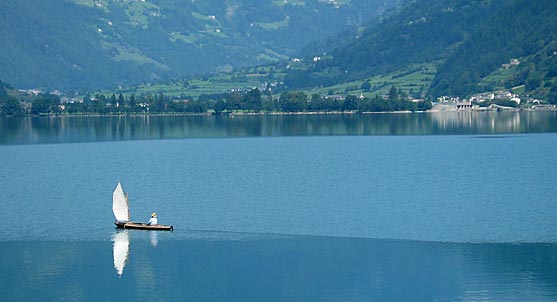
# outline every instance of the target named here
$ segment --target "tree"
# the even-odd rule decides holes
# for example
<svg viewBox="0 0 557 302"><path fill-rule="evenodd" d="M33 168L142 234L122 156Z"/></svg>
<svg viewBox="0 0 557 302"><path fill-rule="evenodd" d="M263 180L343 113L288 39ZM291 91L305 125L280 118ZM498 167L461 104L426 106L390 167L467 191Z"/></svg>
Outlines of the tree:
<svg viewBox="0 0 557 302"><path fill-rule="evenodd" d="M129 102L130 107L132 112L136 111L135 110L136 104L136 99L134 94L133 93L130 97Z"/></svg>
<svg viewBox="0 0 557 302"><path fill-rule="evenodd" d="M534 71L530 73L525 83L525 87L526 91L531 91L535 90L541 86L542 82L542 75Z"/></svg>
<svg viewBox="0 0 557 302"><path fill-rule="evenodd" d="M239 93L235 92L234 92L226 95L226 99L227 107L229 110L240 110L242 107L241 97Z"/></svg>
<svg viewBox="0 0 557 302"><path fill-rule="evenodd" d="M60 98L58 96L49 94L42 94L32 102L31 113L36 115L41 114L59 113L60 109L59 106L60 102Z"/></svg>
<svg viewBox="0 0 557 302"><path fill-rule="evenodd" d="M93 111L95 112L102 113L106 113L106 98L104 95L98 94L96 95L95 96L95 100L93 104Z"/></svg>
<svg viewBox="0 0 557 302"><path fill-rule="evenodd" d="M220 114L225 110L227 109L227 105L225 101L221 99L220 99L215 103L214 108L215 114Z"/></svg>
<svg viewBox="0 0 557 302"><path fill-rule="evenodd" d="M350 95L346 97L341 107L341 111L352 111L357 109L357 103L358 99L357 97L353 95Z"/></svg>
<svg viewBox="0 0 557 302"><path fill-rule="evenodd" d="M398 100L399 95L397 90L395 86L393 85L390 89L388 95L388 100L392 102Z"/></svg>
<svg viewBox="0 0 557 302"><path fill-rule="evenodd" d="M282 111L287 112L301 112L307 110L307 95L302 92L283 92L280 97Z"/></svg>
<svg viewBox="0 0 557 302"><path fill-rule="evenodd" d="M9 97L5 99L0 99L0 116L18 116L23 115L24 111L23 112L23 107L19 101L15 98L13 97Z"/></svg>
<svg viewBox="0 0 557 302"><path fill-rule="evenodd" d="M391 102L377 95L369 102L369 106L368 110L372 112L385 112L392 111L393 109Z"/></svg>
<svg viewBox="0 0 557 302"><path fill-rule="evenodd" d="M161 113L166 111L165 96L161 93L157 96L155 96L154 101L151 106L150 109L152 112L156 112Z"/></svg>
<svg viewBox="0 0 557 302"><path fill-rule="evenodd" d="M32 114L37 115L43 114L47 114L51 113L52 109L52 105L49 99L42 97L40 97L32 101L31 112Z"/></svg>
<svg viewBox="0 0 557 302"><path fill-rule="evenodd" d="M360 88L365 91L368 92L371 90L371 84L369 80L367 80L363 82Z"/></svg>
<svg viewBox="0 0 557 302"><path fill-rule="evenodd" d="M432 105L431 101L427 100L423 100L425 101L421 101L417 102L417 110L424 111L432 109Z"/></svg>
<svg viewBox="0 0 557 302"><path fill-rule="evenodd" d="M261 91L257 88L250 90L246 95L245 99L246 99L245 103L248 110L253 110L254 112L258 112L261 110L262 104Z"/></svg>
<svg viewBox="0 0 557 302"><path fill-rule="evenodd" d="M124 97L121 92L118 97L117 102L118 106L122 108L125 106L125 101Z"/></svg>
<svg viewBox="0 0 557 302"><path fill-rule="evenodd" d="M6 90L2 84L1 80L0 82L0 99L4 99L8 97L8 94Z"/></svg>
<svg viewBox="0 0 557 302"><path fill-rule="evenodd" d="M548 102L551 104L557 104L557 84L553 84L551 88L550 89L548 96Z"/></svg>
<svg viewBox="0 0 557 302"><path fill-rule="evenodd" d="M117 102L117 98L116 98L115 94L112 94L110 98L110 102L113 108L116 107Z"/></svg>
<svg viewBox="0 0 557 302"><path fill-rule="evenodd" d="M324 100L325 100L321 95L317 94L313 94L311 97L311 99L308 105L308 109L311 111L328 111L329 109L326 105Z"/></svg>

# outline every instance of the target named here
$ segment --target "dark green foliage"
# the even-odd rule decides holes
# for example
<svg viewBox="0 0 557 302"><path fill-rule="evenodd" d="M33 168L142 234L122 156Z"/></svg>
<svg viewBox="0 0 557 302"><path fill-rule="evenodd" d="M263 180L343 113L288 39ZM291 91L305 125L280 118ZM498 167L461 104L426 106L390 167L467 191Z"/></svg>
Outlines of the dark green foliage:
<svg viewBox="0 0 557 302"><path fill-rule="evenodd" d="M140 25L132 25L130 14L131 3L124 1L110 1L108 8L101 10L53 0L35 2L7 0L0 3L0 32L8 40L20 36L30 37L19 45L6 44L3 51L14 58L25 58L17 64L22 69L9 68L16 60L0 58L0 76L7 72L17 81L25 81L34 77L21 77L19 72L62 86L92 83L103 85L126 85L148 75L148 80L168 78L179 73L196 73L225 66L242 66L296 55L302 44L312 40L301 61L288 66L278 63L233 73L226 81L241 83L249 75L256 74L266 81L282 83L273 88L274 100L266 90L237 91L232 93L199 96L198 101L185 97L179 101L158 95L130 97L109 93L101 99L71 106L72 110L98 113L143 112L149 108L150 112L214 112L305 111L353 111L425 110L432 107L430 102L409 102L405 94L393 87L385 98L356 99L350 96L343 99L332 96L340 92L346 95L386 90L395 83L415 98L433 98L440 95L468 96L474 93L512 88L534 97L557 104L557 9L557 2L550 0L424 0L410 1L361 27L345 30L342 37L328 34L340 32L347 23L360 24L373 16L369 11L349 23L343 16L354 16L356 10L378 8L382 1L354 1L338 10L331 10L327 1L306 1L301 5L243 0L234 2L234 12L230 15L231 3L220 0L195 1L175 0L155 0L148 3L157 6L144 15ZM71 13L64 26L40 14L59 6L61 14ZM302 101L297 91L310 87L325 91L331 85L330 98L314 95ZM200 82L183 76L173 82L194 89ZM11 28L28 16L8 13L15 10L33 16L27 27ZM520 63L504 70L502 66L512 59L518 59ZM413 85L400 84L399 79L408 76ZM60 81L59 69L64 69L66 80ZM421 75L415 76L422 66L429 66ZM102 35L93 30L100 26L104 29ZM107 25L105 20L114 20L114 26ZM43 28L50 29L49 35L43 35ZM386 1L388 8L398 1ZM206 83L215 78L207 75ZM73 19L80 15L80 23ZM56 60L47 59L55 54Z"/></svg>
<svg viewBox="0 0 557 302"><path fill-rule="evenodd" d="M216 102L214 105L214 111L216 115L220 114L224 111L226 110L226 102L223 102L225 101L221 99L217 101Z"/></svg>
<svg viewBox="0 0 557 302"><path fill-rule="evenodd" d="M432 109L432 105L431 101L427 100L423 100L425 101L421 101L417 102L417 110L422 111L424 111Z"/></svg>
<svg viewBox="0 0 557 302"><path fill-rule="evenodd" d="M342 39L338 44L330 43L326 55L315 61L311 59L322 54L306 52L306 62L288 70L284 82L287 89L299 89L324 86L363 79L406 69L410 66L428 63L438 66L431 87L423 87L417 92L412 91L413 97L423 97L426 93L431 99L441 95L468 96L474 93L510 88L523 85L529 95L546 99L557 79L557 2L550 0L535 1L519 0L472 0L419 0L410 2L388 15L380 22L370 22L362 33L353 32L354 36ZM512 59L520 59L520 64L514 67L503 77L487 78ZM368 82L363 82L360 89L366 91L371 88ZM314 45L311 49L323 49ZM405 76L404 71L396 76ZM347 86L346 93L353 88Z"/></svg>
<svg viewBox="0 0 557 302"><path fill-rule="evenodd" d="M518 103L517 103L513 101L509 100L495 99L497 100L485 101L480 103L479 106L482 107L487 107L493 104L496 105L507 107L514 107L512 108L518 107Z"/></svg>
<svg viewBox="0 0 557 302"><path fill-rule="evenodd" d="M155 95L130 95L130 97L98 94L93 97L86 95L82 102L76 101L64 103L62 111L59 97L48 94L41 95L33 100L30 113L34 115L68 114L108 114L112 115L127 114L145 114L186 113L205 114L212 112L217 115L225 113L274 112L373 112L426 110L431 108L431 102L420 102L416 103L409 101L408 96L392 86L390 98L375 96L375 98L366 98L353 95L341 96L322 96L316 93L310 97L301 91L284 92L277 99L263 93L257 88L246 91L232 92L225 94L203 95L196 99L188 97L172 98L162 93ZM5 106L5 101L0 101L2 115L21 115L26 114L20 102L9 104L13 107Z"/></svg>
<svg viewBox="0 0 557 302"><path fill-rule="evenodd" d="M383 74L403 69L409 65L417 63L432 62L446 57L464 40L482 25L505 0L484 1L480 0L423 0L410 2L398 11L392 13L379 24L373 22L368 24L368 28L350 43L342 43L339 48L329 50L328 55L305 70L291 70L284 83L289 87L296 88L320 85L326 86L340 79L346 80L363 78L370 75Z"/></svg>
<svg viewBox="0 0 557 302"><path fill-rule="evenodd" d="M557 84L553 83L551 87L548 94L548 102L551 104L557 104Z"/></svg>
<svg viewBox="0 0 557 302"><path fill-rule="evenodd" d="M358 107L358 99L357 97L352 95L348 95L345 99L341 107L341 111L353 111L357 109Z"/></svg>
<svg viewBox="0 0 557 302"><path fill-rule="evenodd" d="M25 114L24 109L20 101L13 97L7 97L3 98L0 98L0 116L21 116Z"/></svg>
<svg viewBox="0 0 557 302"><path fill-rule="evenodd" d="M7 98L8 96L8 94L6 88L7 85L0 80L0 100L3 99Z"/></svg>
<svg viewBox="0 0 557 302"><path fill-rule="evenodd" d="M512 59L517 59L536 54L533 59L532 65L520 63L518 76L504 86L510 87L525 84L527 91L533 91L542 85L544 77L549 78L554 78L555 60L551 63L547 64L554 51L557 34L557 2L552 0L529 1L525 0L512 0L504 3L495 15L490 18L451 55L447 59L445 63L438 68L438 72L433 82L430 92L433 96L442 95L464 96L491 89L484 87L478 86L479 81Z"/></svg>
<svg viewBox="0 0 557 302"><path fill-rule="evenodd" d="M242 109L242 98L240 94L238 93L231 93L226 96L226 100L227 108L228 109L232 111L237 111Z"/></svg>
<svg viewBox="0 0 557 302"><path fill-rule="evenodd" d="M357 25L368 20L399 1L367 0L352 0L338 9L330 3L316 0L306 0L303 5L287 4L277 1L242 0L238 1L208 0L200 1L178 0L121 1L111 0L98 2L102 7L81 5L69 0L1 0L0 5L0 35L3 41L0 56L0 76L18 87L89 91L101 88L112 88L162 80L185 75L204 74L234 67L264 64L298 54L303 45L309 41L322 39L351 25Z"/></svg>
<svg viewBox="0 0 557 302"><path fill-rule="evenodd" d="M245 103L244 101L246 108L244 109L250 110L255 112L259 112L261 110L262 106L262 99L260 90L258 88L248 91L245 97Z"/></svg>
<svg viewBox="0 0 557 302"><path fill-rule="evenodd" d="M60 112L60 100L58 96L48 94L44 94L39 96L39 97L32 101L31 108L31 114L36 115L55 114Z"/></svg>
<svg viewBox="0 0 557 302"><path fill-rule="evenodd" d="M167 107L166 106L166 101L167 101L164 95L162 93L157 96L154 97L149 108L150 108L150 112L157 113L161 113L166 112Z"/></svg>
<svg viewBox="0 0 557 302"><path fill-rule="evenodd" d="M282 112L301 112L306 111L308 104L307 99L307 95L302 92L283 92L280 97L281 107Z"/></svg>
<svg viewBox="0 0 557 302"><path fill-rule="evenodd" d="M369 80L365 80L367 81L363 82L360 88L365 91L369 92L371 88L371 84Z"/></svg>

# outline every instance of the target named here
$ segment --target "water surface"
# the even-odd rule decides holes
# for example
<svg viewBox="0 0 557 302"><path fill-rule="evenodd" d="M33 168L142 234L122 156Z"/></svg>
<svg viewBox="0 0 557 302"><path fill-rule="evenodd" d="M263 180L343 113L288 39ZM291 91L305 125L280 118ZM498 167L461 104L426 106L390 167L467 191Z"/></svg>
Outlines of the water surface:
<svg viewBox="0 0 557 302"><path fill-rule="evenodd" d="M514 111L510 112L442 112L424 113L336 114L300 115L212 116L125 116L81 117L23 118L0 118L0 144L60 143L69 142L193 138L207 138L301 136L372 135L455 135L525 133L536 133L557 132L557 111Z"/></svg>
<svg viewBox="0 0 557 302"><path fill-rule="evenodd" d="M161 234L164 239L155 239L148 232L126 231L129 239L129 255L120 275L113 266L113 249L110 242L102 241L63 242L57 241L17 241L0 243L3 253L11 256L0 261L3 273L0 289L12 301L31 301L38 297L43 301L111 301L156 299L162 301L190 300L197 301L553 301L557 295L557 244L467 244L323 237L261 235L224 233L194 233L190 239L176 240Z"/></svg>
<svg viewBox="0 0 557 302"><path fill-rule="evenodd" d="M41 119L37 121L64 125L56 130L34 124L37 120L23 119L25 127L2 128L0 151L0 213L4 213L0 239L0 271L0 292L6 301L89 301L156 300L237 301L557 301L557 188L554 184L557 174L557 135L551 113L543 117L498 118L491 126L475 119L467 127L465 122L437 128L420 127L420 119L411 114L409 125L370 122L343 116L332 117L332 124L315 122L314 117L273 117L253 127L215 127L216 118L205 127L180 120L198 117L168 117L131 134L132 122L113 128L119 118L79 119ZM132 221L147 221L151 212L157 211L161 223L174 224L175 232L115 231L111 209L112 191L120 180L130 195ZM372 115L395 120L397 115ZM3 127L18 120L2 120ZM226 118L234 125L236 118Z"/></svg>

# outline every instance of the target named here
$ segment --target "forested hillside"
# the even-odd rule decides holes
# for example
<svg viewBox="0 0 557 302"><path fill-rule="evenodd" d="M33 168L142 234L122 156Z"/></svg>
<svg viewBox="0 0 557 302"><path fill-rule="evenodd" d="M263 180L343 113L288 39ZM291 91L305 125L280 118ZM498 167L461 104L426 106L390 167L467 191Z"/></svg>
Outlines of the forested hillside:
<svg viewBox="0 0 557 302"><path fill-rule="evenodd" d="M235 67L263 64L298 54L303 45L313 40L318 40L340 31L349 26L359 26L401 1L397 0L337 0L333 1L313 0L300 1L214 0L195 1L183 0L118 0L2 0L0 4L0 36L2 40L2 50L0 54L0 78L17 87L26 88L42 88L68 90L88 90L124 86L185 76L220 71L228 71Z"/></svg>
<svg viewBox="0 0 557 302"><path fill-rule="evenodd" d="M0 99L3 99L9 96L8 95L6 88L7 84L3 83L0 79Z"/></svg>
<svg viewBox="0 0 557 302"><path fill-rule="evenodd" d="M524 85L526 91L534 94L547 95L550 90L557 91L557 84L555 80L557 73L557 1L547 0L533 1L515 0L507 2L472 35L463 41L462 45L446 59L440 67L431 87L430 93L434 95L446 94L451 95L465 95L476 92L485 91L490 91L497 88L509 88ZM506 63L513 59L517 59L518 65L511 70L506 77L495 83L489 81L483 85L479 85L487 77Z"/></svg>
<svg viewBox="0 0 557 302"><path fill-rule="evenodd" d="M289 69L284 84L290 89L301 89L305 87L328 86L336 83L364 79L372 76L391 73L415 65L432 64L438 68L427 94L433 97L443 95L464 96L483 91L525 85L525 91L547 97L556 93L555 85L557 45L557 2L549 0L534 1L520 0L440 0L420 0L410 2L385 18L378 24L372 23L349 42L341 43L341 47L331 47L325 52L308 54L304 64ZM491 75L501 72L503 65L512 59L518 59L519 64L497 77ZM319 44L308 49L323 49Z"/></svg>
<svg viewBox="0 0 557 302"><path fill-rule="evenodd" d="M303 85L300 79L306 78L313 80L305 82L311 85L319 84L328 85L343 79L358 79L372 75L392 72L413 64L438 61L444 59L468 37L503 4L504 0L483 1L479 0L422 0L409 3L398 11L391 14L380 23L365 30L350 43L339 48L332 47L322 58L306 71L300 72L296 70L290 71L285 83L290 87Z"/></svg>

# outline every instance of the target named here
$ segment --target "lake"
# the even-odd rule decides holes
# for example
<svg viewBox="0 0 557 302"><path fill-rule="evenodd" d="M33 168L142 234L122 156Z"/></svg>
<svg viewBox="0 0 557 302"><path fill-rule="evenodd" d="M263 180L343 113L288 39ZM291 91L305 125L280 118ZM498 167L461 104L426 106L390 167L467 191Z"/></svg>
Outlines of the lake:
<svg viewBox="0 0 557 302"><path fill-rule="evenodd" d="M557 174L557 116L555 111L531 112L404 114L210 117L188 116L38 118L0 119L0 206L5 222L0 234L2 276L0 290L6 301L30 301L40 296L42 301L144 300L245 301L555 301L557 297ZM174 225L175 232L115 231L111 209L111 194L119 180L129 193L132 221L147 221L151 212L157 211L160 223Z"/></svg>

